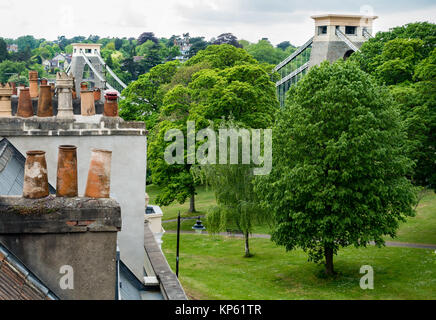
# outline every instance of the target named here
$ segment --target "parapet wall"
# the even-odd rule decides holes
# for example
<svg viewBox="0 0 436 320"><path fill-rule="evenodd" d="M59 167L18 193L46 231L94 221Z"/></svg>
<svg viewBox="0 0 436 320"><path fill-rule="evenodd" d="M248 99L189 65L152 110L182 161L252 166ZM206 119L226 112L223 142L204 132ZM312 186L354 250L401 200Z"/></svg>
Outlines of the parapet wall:
<svg viewBox="0 0 436 320"><path fill-rule="evenodd" d="M40 117L22 118L18 117L0 118L0 136L7 137L11 136L15 137L20 136L84 136L89 135L96 136L120 135L127 136L144 136L148 133L143 122L127 122L118 117L107 117L100 115L86 117L82 116L75 116L75 119L59 119L55 117L44 118Z"/></svg>

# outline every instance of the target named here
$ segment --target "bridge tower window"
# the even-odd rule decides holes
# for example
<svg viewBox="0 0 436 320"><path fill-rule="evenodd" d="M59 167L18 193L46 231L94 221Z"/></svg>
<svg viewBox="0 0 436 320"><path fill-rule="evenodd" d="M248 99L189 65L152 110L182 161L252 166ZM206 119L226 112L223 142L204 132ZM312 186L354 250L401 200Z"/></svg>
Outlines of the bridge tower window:
<svg viewBox="0 0 436 320"><path fill-rule="evenodd" d="M91 53L91 49L85 49L85 53Z"/></svg>
<svg viewBox="0 0 436 320"><path fill-rule="evenodd" d="M357 27L353 26L346 26L345 29L345 33L348 35L355 35L356 33L356 31Z"/></svg>
<svg viewBox="0 0 436 320"><path fill-rule="evenodd" d="M327 34L327 26L319 26L318 29L318 35L325 34Z"/></svg>

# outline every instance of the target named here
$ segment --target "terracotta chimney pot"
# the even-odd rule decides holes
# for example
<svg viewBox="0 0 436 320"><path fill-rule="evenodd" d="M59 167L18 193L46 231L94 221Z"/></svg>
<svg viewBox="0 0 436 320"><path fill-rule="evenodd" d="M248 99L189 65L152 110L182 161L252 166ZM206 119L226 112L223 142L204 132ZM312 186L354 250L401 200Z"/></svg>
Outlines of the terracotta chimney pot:
<svg viewBox="0 0 436 320"><path fill-rule="evenodd" d="M81 91L81 96L80 94L81 100L81 115L84 116L90 116L95 115L95 106L94 95L93 91L85 90L86 91Z"/></svg>
<svg viewBox="0 0 436 320"><path fill-rule="evenodd" d="M20 90L20 94L18 100L18 105L17 112L16 116L26 118L31 117L34 115L32 101L30 97L30 92L29 88L21 88Z"/></svg>
<svg viewBox="0 0 436 320"><path fill-rule="evenodd" d="M97 149L93 149L92 151L90 164L87 181L85 193L84 197L97 198L110 198L110 185L111 163L111 159L112 151Z"/></svg>
<svg viewBox="0 0 436 320"><path fill-rule="evenodd" d="M28 198L35 199L47 197L49 195L49 191L47 171L47 166L44 151L28 151L26 160L25 165L24 173L23 194L23 198Z"/></svg>
<svg viewBox="0 0 436 320"><path fill-rule="evenodd" d="M51 89L50 85L41 85L40 88L40 93L38 101L37 117L52 117L53 115L53 109L52 102Z"/></svg>
<svg viewBox="0 0 436 320"><path fill-rule="evenodd" d="M105 96L104 113L103 111L104 116L113 117L119 116L118 115L118 104L117 102L118 96L117 92L106 92Z"/></svg>
<svg viewBox="0 0 436 320"><path fill-rule="evenodd" d="M35 98L38 97L38 72L36 71L29 71L29 82L30 94L31 98Z"/></svg>
<svg viewBox="0 0 436 320"><path fill-rule="evenodd" d="M56 195L60 197L78 197L78 188L77 165L77 147L70 145L59 145L58 161L57 174Z"/></svg>
<svg viewBox="0 0 436 320"><path fill-rule="evenodd" d="M94 100L96 101L101 100L101 90L99 88L95 88L94 91Z"/></svg>

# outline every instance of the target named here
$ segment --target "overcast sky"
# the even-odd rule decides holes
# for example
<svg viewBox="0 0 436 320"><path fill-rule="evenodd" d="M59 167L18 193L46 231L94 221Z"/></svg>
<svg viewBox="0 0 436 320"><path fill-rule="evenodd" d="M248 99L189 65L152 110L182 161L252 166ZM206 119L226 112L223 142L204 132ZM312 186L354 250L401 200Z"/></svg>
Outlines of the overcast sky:
<svg viewBox="0 0 436 320"><path fill-rule="evenodd" d="M301 45L313 35L313 20L309 17L314 14L333 13L362 13L378 15L379 19L375 21L375 31L386 30L394 26L402 25L409 22L422 21L436 22L436 0L371 0L359 1L337 0L298 1L292 0L155 0L107 0L103 1L95 0L0 0L0 37L11 38L29 34L39 38L53 40L62 35L69 37L80 35L87 36L91 34L103 37L138 37L142 32L149 31L153 32L159 37L169 37L174 34L180 35L189 31L191 36L205 36L207 40L225 32L231 32L239 38L254 42L266 36L274 44L287 40L296 45Z"/></svg>

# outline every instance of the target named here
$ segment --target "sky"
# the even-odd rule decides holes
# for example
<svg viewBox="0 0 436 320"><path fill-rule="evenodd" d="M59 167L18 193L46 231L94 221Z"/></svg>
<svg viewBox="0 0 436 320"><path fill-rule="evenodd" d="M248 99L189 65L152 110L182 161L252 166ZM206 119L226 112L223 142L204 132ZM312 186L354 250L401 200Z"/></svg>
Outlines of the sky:
<svg viewBox="0 0 436 320"><path fill-rule="evenodd" d="M299 47L313 35L313 22L310 15L330 13L366 14L380 16L374 23L374 31L384 31L392 27L418 21L427 21L436 23L436 0L367 0L363 1L331 0L302 1L288 0L149 0L67 0L0 0L0 37L11 38L27 35L53 40L62 35L67 37L97 35L104 37L137 37L143 32L154 32L157 37L169 37L174 34L179 35L189 32L191 36L204 36L208 40L225 32L231 32L240 39L256 42L263 37L268 38L274 45L286 40Z"/></svg>

